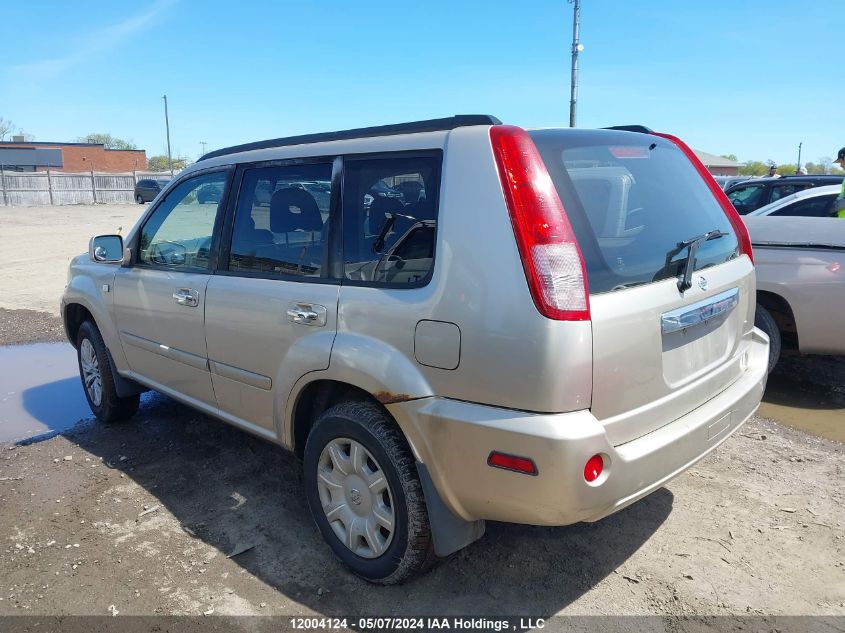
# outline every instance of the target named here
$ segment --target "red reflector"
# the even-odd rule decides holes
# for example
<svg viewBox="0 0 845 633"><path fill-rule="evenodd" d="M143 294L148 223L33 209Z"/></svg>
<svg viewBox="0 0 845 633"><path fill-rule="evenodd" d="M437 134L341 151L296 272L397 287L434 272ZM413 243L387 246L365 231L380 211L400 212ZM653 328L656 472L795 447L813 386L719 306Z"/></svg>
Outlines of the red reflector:
<svg viewBox="0 0 845 633"><path fill-rule="evenodd" d="M584 477L587 482L593 482L602 474L604 462L603 458L598 454L591 457L586 463L584 470Z"/></svg>
<svg viewBox="0 0 845 633"><path fill-rule="evenodd" d="M489 466L531 475L537 475L538 471L536 466L532 459L524 457L515 456L494 451L490 453L487 462Z"/></svg>

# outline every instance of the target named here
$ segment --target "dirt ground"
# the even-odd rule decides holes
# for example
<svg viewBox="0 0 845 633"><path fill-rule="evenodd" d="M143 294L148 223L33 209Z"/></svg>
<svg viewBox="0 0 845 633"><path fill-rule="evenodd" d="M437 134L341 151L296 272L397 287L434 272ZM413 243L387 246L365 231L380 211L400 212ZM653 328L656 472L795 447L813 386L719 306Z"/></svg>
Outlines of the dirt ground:
<svg viewBox="0 0 845 633"><path fill-rule="evenodd" d="M125 236L148 205L125 205L70 205L66 206L0 207L0 307L15 309L31 309L58 315L58 302L67 280L67 271L70 258L87 251L89 238L94 235L120 232Z"/></svg>
<svg viewBox="0 0 845 633"><path fill-rule="evenodd" d="M525 614L537 617L558 614L845 614L845 494L842 489L844 446L756 418L705 461L647 498L600 523L548 528L489 523L486 536L409 585L385 588L371 586L347 573L321 539L304 503L298 461L280 449L192 411L162 396L148 395L135 421L110 426L88 423L69 432L23 446L0 445L0 614L108 614L111 605L122 614L301 614Z"/></svg>
<svg viewBox="0 0 845 633"><path fill-rule="evenodd" d="M642 501L598 523L548 529L489 522L485 537L407 585L377 588L349 574L323 542L304 504L298 461L284 451L153 393L144 396L139 415L130 423L106 426L89 421L68 431L19 444L0 444L0 614L169 615L323 615L518 614L530 616L614 614L708 615L845 615L845 493L842 488L845 445L782 425L782 421L836 437L845 423L845 361L841 358L786 358L772 377L761 412L706 460ZM65 282L66 260L85 249L90 233L127 229L142 210L141 206L95 207L86 215L81 208L43 208L10 220L9 209L0 209L0 345L60 339L60 322L53 314ZM48 263L26 248L26 258L7 251L38 237L52 260ZM43 399L62 386L48 383L39 388Z"/></svg>

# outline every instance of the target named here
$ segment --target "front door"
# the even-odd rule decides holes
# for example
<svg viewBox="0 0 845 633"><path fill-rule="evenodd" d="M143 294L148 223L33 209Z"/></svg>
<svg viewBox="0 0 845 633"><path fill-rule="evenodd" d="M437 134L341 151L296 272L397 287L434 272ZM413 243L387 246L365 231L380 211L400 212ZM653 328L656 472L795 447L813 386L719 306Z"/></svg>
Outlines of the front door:
<svg viewBox="0 0 845 633"><path fill-rule="evenodd" d="M204 327L206 292L211 270L212 241L222 202L201 203L196 195L201 188L212 185L224 190L228 175L227 171L212 171L187 179L173 188L148 216L139 232L132 266L119 269L115 279L115 313L121 341L131 371L162 392L210 406L216 406L209 370Z"/></svg>
<svg viewBox="0 0 845 633"><path fill-rule="evenodd" d="M209 282L206 292L206 333L211 378L222 417L262 435L276 438L278 431L273 421L281 420L287 398L296 381L306 373L327 368L337 327L336 317L339 282L330 275L329 219L332 195L332 162L320 163L253 166L242 168L235 180L241 183L233 217L228 220L224 233L231 236L230 242L225 239L218 271Z"/></svg>

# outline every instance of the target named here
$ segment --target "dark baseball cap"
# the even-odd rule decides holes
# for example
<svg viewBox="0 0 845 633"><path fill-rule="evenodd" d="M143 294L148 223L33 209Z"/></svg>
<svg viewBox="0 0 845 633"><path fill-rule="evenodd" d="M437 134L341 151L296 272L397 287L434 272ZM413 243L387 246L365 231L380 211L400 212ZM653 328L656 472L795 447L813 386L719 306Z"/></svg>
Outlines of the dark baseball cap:
<svg viewBox="0 0 845 633"><path fill-rule="evenodd" d="M841 161L841 160L845 159L845 146L838 151L837 159L836 157L835 162Z"/></svg>

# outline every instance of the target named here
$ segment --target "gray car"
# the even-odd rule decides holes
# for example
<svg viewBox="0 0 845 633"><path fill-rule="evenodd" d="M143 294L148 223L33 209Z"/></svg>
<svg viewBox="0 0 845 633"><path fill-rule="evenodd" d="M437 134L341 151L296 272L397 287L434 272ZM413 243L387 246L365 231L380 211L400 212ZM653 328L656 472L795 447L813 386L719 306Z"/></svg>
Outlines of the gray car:
<svg viewBox="0 0 845 633"><path fill-rule="evenodd" d="M61 308L68 337L77 349L82 380L92 411L104 423L129 417L138 409L140 392L151 388L287 449L303 461L303 488L316 525L335 554L355 573L375 583L395 583L483 536L486 520L553 526L602 519L657 489L726 441L758 407L767 377L768 339L754 325L755 276L750 242L742 221L687 145L644 128L597 130L551 129L527 132L487 116L465 115L444 119L259 142L212 152L177 176L127 236L98 236L72 264ZM220 200L200 205L196 192L219 186ZM382 182L391 189L412 181L397 195L372 195Z"/></svg>
<svg viewBox="0 0 845 633"><path fill-rule="evenodd" d="M137 203L141 204L152 201L169 183L169 179L157 178L144 178L137 181L134 188L134 198Z"/></svg>

